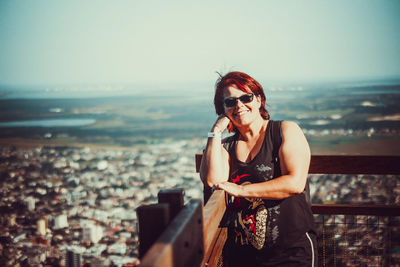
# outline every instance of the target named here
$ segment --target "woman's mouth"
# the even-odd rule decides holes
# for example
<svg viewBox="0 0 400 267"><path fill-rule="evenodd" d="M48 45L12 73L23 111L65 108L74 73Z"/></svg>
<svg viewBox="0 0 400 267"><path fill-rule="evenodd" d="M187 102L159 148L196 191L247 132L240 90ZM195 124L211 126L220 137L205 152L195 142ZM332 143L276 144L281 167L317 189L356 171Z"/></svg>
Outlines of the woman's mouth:
<svg viewBox="0 0 400 267"><path fill-rule="evenodd" d="M235 116L240 116L250 111L248 110L242 110L237 112L236 111Z"/></svg>

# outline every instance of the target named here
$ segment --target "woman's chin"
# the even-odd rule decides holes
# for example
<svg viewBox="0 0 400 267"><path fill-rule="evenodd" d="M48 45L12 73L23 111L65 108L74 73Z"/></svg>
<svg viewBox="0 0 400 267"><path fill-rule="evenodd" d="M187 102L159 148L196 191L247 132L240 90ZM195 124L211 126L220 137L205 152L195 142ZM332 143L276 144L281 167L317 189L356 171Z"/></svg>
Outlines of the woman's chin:
<svg viewBox="0 0 400 267"><path fill-rule="evenodd" d="M257 120L258 119L251 116L235 116L232 121L236 128L238 128L249 127L253 122L254 124Z"/></svg>
<svg viewBox="0 0 400 267"><path fill-rule="evenodd" d="M237 128L246 127L250 125L251 123L251 121L244 119L235 119L235 123L234 124Z"/></svg>

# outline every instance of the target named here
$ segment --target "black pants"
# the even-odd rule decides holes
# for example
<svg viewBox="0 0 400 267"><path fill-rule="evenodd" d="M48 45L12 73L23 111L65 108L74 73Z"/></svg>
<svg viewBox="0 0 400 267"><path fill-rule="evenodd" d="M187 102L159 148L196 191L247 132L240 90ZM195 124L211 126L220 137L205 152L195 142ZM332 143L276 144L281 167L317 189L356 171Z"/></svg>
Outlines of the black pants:
<svg viewBox="0 0 400 267"><path fill-rule="evenodd" d="M303 235L296 241L291 243L289 247L283 249L279 248L273 249L267 249L257 250L251 247L238 247L231 245L228 247L224 248L223 257L223 266L230 267L250 267L291 266L302 267L300 266L315 267L318 265L318 255L316 238L315 234L310 232Z"/></svg>

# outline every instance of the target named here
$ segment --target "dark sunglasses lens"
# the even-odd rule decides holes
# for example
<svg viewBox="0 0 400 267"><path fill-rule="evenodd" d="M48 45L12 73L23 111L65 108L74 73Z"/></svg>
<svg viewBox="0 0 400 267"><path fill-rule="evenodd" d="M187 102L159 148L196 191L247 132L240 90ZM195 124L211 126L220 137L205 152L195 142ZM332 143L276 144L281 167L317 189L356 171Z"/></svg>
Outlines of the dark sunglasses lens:
<svg viewBox="0 0 400 267"><path fill-rule="evenodd" d="M236 105L237 99L235 98L228 98L224 100L224 103L226 107L232 107Z"/></svg>
<svg viewBox="0 0 400 267"><path fill-rule="evenodd" d="M232 107L236 105L238 99L243 103L248 103L252 101L254 95L252 94L246 94L244 95L243 95L238 98L231 97L224 100L224 103L226 107Z"/></svg>
<svg viewBox="0 0 400 267"><path fill-rule="evenodd" d="M240 97L239 98L242 103L248 103L252 101L253 99L253 94L245 94L247 95L243 95Z"/></svg>

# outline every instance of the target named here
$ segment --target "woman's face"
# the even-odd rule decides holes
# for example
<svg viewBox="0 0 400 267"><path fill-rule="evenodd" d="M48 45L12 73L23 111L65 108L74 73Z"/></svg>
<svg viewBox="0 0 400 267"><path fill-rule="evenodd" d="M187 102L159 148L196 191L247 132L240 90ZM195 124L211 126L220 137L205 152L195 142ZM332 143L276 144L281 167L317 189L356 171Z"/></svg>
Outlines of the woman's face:
<svg viewBox="0 0 400 267"><path fill-rule="evenodd" d="M249 125L257 119L262 118L260 114L259 109L261 105L261 101L258 97L254 95L252 101L245 103L238 99L236 100L236 104L229 108L224 102L224 107L225 115L231 120L234 125L238 127L242 126ZM231 86L224 89L223 94L223 100L224 100L230 97L234 98L238 98L249 93L240 90L233 86Z"/></svg>

